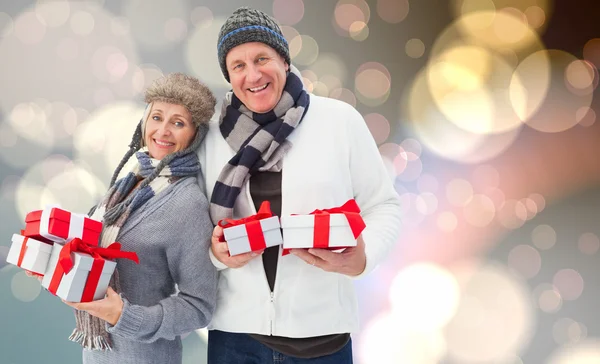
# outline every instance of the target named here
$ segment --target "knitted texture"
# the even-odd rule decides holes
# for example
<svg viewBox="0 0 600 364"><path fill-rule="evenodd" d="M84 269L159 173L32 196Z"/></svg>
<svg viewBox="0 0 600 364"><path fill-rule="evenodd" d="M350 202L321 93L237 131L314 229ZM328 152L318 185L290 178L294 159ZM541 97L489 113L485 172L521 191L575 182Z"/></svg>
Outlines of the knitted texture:
<svg viewBox="0 0 600 364"><path fill-rule="evenodd" d="M286 139L300 123L309 106L310 99L308 94L305 90L298 70L291 66L281 98L273 110L262 114L253 113L231 92L226 96L221 114L220 129L222 135L232 149L238 153L224 166L215 185L211 199L210 212L213 223L217 224L220 219L232 217L234 205L242 187L253 172L260 171L281 171L281 162L286 152L291 148L291 143Z"/></svg>
<svg viewBox="0 0 600 364"><path fill-rule="evenodd" d="M230 81L226 63L226 56L231 49L239 45L250 42L258 42L266 44L277 51L284 59L287 64L291 64L288 43L275 19L260 10L252 9L248 7L241 7L234 12L225 22L220 29L217 48L218 52L218 58L222 72L227 81Z"/></svg>
<svg viewBox="0 0 600 364"><path fill-rule="evenodd" d="M210 239L212 227L207 211L208 203L195 178L187 177L169 185L162 193L156 196L132 213L119 232L118 240L126 251L135 251L139 256L140 264L120 259L117 265L124 305L121 317L116 326L106 325L113 345L112 351L83 350L83 364L141 363L148 364L182 364L181 335L205 326L210 321L216 302L217 273L209 258Z"/></svg>

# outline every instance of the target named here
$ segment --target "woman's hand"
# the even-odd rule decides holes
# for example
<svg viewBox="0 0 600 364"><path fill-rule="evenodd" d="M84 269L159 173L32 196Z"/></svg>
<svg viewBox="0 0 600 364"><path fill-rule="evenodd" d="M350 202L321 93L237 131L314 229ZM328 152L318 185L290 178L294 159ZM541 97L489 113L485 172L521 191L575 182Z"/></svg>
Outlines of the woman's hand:
<svg viewBox="0 0 600 364"><path fill-rule="evenodd" d="M121 315L124 304L119 294L118 294L110 287L108 287L106 298L99 300L90 302L78 303L63 301L66 304L78 310L87 312L91 315L99 318L114 326L118 321Z"/></svg>

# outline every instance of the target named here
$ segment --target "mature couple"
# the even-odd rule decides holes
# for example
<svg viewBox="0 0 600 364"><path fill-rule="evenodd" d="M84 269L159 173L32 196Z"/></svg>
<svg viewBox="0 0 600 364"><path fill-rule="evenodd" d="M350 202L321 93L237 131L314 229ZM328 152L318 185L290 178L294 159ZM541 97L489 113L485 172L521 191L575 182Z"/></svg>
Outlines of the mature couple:
<svg viewBox="0 0 600 364"><path fill-rule="evenodd" d="M210 123L216 101L210 90L195 78L176 73L157 80L145 93L146 111L131 141L130 148L115 171L107 194L91 214L104 222L101 245L120 241L126 250L137 251L141 264L120 260L105 299L88 303L67 303L76 308L77 327L70 338L84 345L83 363L182 363L181 335L209 325L208 363L352 363L351 333L358 330L358 309L352 280L373 270L389 253L399 234L399 201L361 114L344 102L307 94L298 71L291 65L288 44L276 22L265 13L244 7L235 11L222 26L217 45L220 66L233 91L226 93L218 122ZM255 214L261 201L270 201L273 214L280 216L343 205L348 199L356 199L366 226L356 246L339 253L321 249L295 249L285 256L278 245L258 253L229 256L227 244L218 240L224 234L216 222L224 218L239 218ZM134 154L138 162L122 179L116 180L126 161Z"/></svg>

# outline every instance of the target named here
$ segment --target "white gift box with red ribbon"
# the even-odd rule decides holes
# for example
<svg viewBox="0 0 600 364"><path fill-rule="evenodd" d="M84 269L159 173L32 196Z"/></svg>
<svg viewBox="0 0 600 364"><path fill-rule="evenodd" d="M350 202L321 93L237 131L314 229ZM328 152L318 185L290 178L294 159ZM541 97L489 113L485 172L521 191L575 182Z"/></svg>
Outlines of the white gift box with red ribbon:
<svg viewBox="0 0 600 364"><path fill-rule="evenodd" d="M17 234L13 234L11 246L6 261L9 263L20 267L31 272L41 275L45 273L50 257L52 250L52 245L30 238Z"/></svg>
<svg viewBox="0 0 600 364"><path fill-rule="evenodd" d="M280 245L282 242L282 238L278 216L273 216L265 219L252 221L243 224L230 227L223 230L224 235L228 245L230 255L232 256L253 251L259 251L269 247Z"/></svg>
<svg viewBox="0 0 600 364"><path fill-rule="evenodd" d="M354 200L349 200L343 206L320 210L316 210L307 215L295 215L283 216L281 219L281 224L283 231L283 247L285 250L295 248L318 248L334 250L344 248L357 246L357 239L366 226L360 214L360 209Z"/></svg>
<svg viewBox="0 0 600 364"><path fill-rule="evenodd" d="M42 286L52 293L68 302L85 302L104 298L110 280L117 263L106 259L100 273L100 276L96 283L88 282L88 278L92 270L94 263L94 259L90 254L75 252L71 252L70 254L73 265L69 272L65 273L60 264L59 259L61 251L64 247L62 244L54 243L48 266L42 281ZM90 288L93 292L92 299L82 300L84 294L84 290L90 285L95 286Z"/></svg>

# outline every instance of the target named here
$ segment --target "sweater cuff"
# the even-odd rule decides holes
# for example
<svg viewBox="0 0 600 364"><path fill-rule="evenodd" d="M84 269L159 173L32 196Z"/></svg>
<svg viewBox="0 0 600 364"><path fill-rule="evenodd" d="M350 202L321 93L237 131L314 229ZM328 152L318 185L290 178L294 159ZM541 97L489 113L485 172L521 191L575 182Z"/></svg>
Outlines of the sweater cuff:
<svg viewBox="0 0 600 364"><path fill-rule="evenodd" d="M140 306L132 305L121 294L121 298L123 302L123 309L120 318L114 326L106 322L106 331L112 334L128 338L135 337L139 331L144 318L144 314L142 309Z"/></svg>
<svg viewBox="0 0 600 364"><path fill-rule="evenodd" d="M217 269L219 271L229 267L228 266L218 260L214 255L211 248L209 246L209 256L212 263Z"/></svg>

